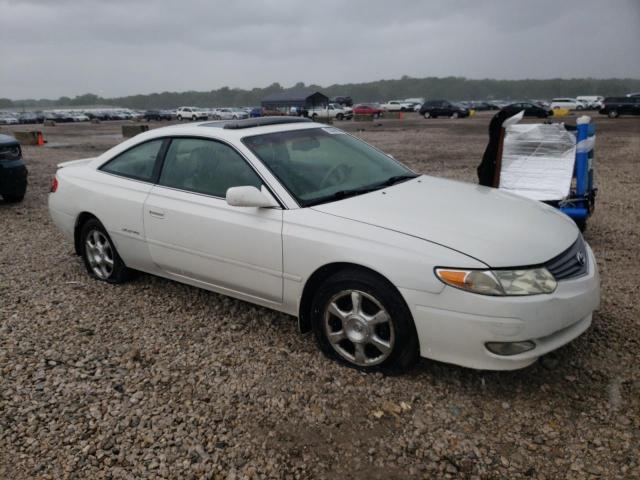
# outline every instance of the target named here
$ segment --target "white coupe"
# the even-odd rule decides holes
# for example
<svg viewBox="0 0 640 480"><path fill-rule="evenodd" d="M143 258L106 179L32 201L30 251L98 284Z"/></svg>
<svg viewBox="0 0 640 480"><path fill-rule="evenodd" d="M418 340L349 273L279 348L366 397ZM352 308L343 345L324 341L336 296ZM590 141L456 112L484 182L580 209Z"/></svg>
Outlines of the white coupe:
<svg viewBox="0 0 640 480"><path fill-rule="evenodd" d="M59 164L49 198L50 214L56 225L73 241L91 276L112 283L124 282L133 271L143 271L259 304L297 317L301 331L312 330L323 353L362 369L406 369L420 356L478 369L508 370L524 367L582 334L590 325L599 301L599 278L594 255L573 222L561 212L544 204L485 187L416 174L389 155L338 129L299 118L270 117L227 122L208 122L164 127L137 135L97 157Z"/></svg>

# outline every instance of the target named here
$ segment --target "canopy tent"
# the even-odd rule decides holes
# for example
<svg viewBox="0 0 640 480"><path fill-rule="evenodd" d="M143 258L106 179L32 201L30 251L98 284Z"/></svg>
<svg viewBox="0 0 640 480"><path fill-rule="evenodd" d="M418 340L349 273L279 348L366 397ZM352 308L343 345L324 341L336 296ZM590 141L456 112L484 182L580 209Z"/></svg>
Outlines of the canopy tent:
<svg viewBox="0 0 640 480"><path fill-rule="evenodd" d="M325 95L317 91L309 89L292 89L270 95L264 98L261 103L262 107L269 109L285 109L289 110L294 107L299 110L302 109L309 109L322 106L327 106L329 102L329 98Z"/></svg>

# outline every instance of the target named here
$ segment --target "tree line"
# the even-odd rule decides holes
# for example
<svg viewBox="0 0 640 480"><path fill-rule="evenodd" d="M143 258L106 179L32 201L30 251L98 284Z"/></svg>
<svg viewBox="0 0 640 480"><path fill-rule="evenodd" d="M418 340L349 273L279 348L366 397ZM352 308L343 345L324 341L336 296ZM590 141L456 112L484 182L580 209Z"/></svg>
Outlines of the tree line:
<svg viewBox="0 0 640 480"><path fill-rule="evenodd" d="M259 105L262 99L271 94L299 88L307 88L320 91L330 97L350 95L355 102L382 101L415 97L434 99L439 98L453 100L485 100L550 99L556 97L574 97L580 95L620 96L632 92L640 92L640 79L595 79L591 78L502 80L494 79L469 79L462 77L438 77L416 78L405 76L399 79L381 80L363 83L336 84L325 87L317 85L306 85L300 82L287 89L276 82L264 88L242 89L225 87L209 91L166 92L107 98L89 93L72 97L61 97L57 99L35 99L13 100L0 97L0 108L68 107L108 105L138 109L161 108L174 108L184 105L191 105L203 107L232 106L250 106Z"/></svg>

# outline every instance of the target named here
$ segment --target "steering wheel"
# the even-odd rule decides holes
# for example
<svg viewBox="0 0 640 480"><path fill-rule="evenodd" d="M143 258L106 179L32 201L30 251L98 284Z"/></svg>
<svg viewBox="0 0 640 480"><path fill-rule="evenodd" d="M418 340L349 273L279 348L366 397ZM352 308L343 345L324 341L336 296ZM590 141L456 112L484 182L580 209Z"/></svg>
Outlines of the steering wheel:
<svg viewBox="0 0 640 480"><path fill-rule="evenodd" d="M342 163L332 167L329 171L323 178L320 184L319 189L321 189L328 185L327 185L329 179L334 176L336 177L336 181L329 184L332 185L340 182L346 180L349 173L351 169L348 165Z"/></svg>

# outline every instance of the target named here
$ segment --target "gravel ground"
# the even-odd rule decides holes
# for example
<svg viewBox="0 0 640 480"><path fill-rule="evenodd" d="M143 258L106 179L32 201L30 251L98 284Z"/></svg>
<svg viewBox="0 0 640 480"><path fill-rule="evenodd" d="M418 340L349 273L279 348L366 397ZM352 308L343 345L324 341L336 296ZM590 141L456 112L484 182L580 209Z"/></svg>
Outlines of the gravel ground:
<svg viewBox="0 0 640 480"><path fill-rule="evenodd" d="M640 308L637 270L640 266L640 118L607 119L598 115L597 169L600 192L586 237L596 252L602 277L602 304L590 330L574 342L525 370L501 373L476 371L425 360L406 376L366 374L332 363L320 354L310 336L299 336L293 318L222 296L147 275L119 287L90 280L71 246L50 223L45 200L56 162L96 155L121 140L118 123L46 126L47 147L24 147L31 183L24 203L0 206L0 478L183 478L288 478L401 479L424 478L640 478ZM386 121L345 126L421 172L472 181L486 142L487 114L468 119Z"/></svg>

